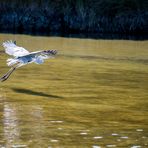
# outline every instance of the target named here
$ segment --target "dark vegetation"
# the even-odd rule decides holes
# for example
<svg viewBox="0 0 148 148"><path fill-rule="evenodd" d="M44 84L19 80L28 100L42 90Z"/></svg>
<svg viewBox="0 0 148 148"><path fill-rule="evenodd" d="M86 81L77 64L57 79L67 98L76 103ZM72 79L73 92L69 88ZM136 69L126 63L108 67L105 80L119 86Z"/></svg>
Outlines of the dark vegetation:
<svg viewBox="0 0 148 148"><path fill-rule="evenodd" d="M44 32L48 33L51 32L74 33L82 32L89 33L114 33L137 34L148 34L148 0L53 0L13 0L15 1L5 0L6 1L0 0L0 31L10 31L22 33L23 32L32 32L30 33L39 32Z"/></svg>

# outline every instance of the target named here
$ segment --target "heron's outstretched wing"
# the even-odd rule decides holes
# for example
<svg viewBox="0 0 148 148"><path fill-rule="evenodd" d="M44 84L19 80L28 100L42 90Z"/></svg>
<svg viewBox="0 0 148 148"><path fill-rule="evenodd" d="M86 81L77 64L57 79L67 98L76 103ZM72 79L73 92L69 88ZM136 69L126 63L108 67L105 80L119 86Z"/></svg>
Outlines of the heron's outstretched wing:
<svg viewBox="0 0 148 148"><path fill-rule="evenodd" d="M7 41L3 43L3 48L4 46L5 50L6 53L15 57L23 56L24 55L29 54L29 51L28 51L22 47L17 46L14 42L11 41Z"/></svg>
<svg viewBox="0 0 148 148"><path fill-rule="evenodd" d="M34 52L30 53L35 55L34 62L37 64L42 64L43 63L45 59L52 58L57 54L57 51L55 50L45 50L41 51Z"/></svg>
<svg viewBox="0 0 148 148"><path fill-rule="evenodd" d="M46 55L51 56L51 57L57 54L57 51L55 50L43 50L39 51L31 52L28 54L27 55L28 56L31 55L37 55L35 56ZM23 56L19 56L19 57L23 57L26 56L26 55L21 55Z"/></svg>

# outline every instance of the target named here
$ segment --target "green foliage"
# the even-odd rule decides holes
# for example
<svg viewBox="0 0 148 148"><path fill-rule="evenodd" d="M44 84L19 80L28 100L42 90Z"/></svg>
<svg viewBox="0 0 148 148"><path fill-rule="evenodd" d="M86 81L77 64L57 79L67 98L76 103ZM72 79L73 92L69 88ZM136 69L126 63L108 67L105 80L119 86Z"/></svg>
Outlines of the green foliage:
<svg viewBox="0 0 148 148"><path fill-rule="evenodd" d="M0 22L1 30L8 30L8 29L12 30L27 31L39 31L43 30L47 32L51 31L74 32L109 32L116 33L114 32L121 33L140 33L148 32L147 28L148 24L147 17L148 19L148 2L144 0L84 0L75 0L77 1L69 0L53 0L55 1L49 0L48 1L42 0L17 0L13 1L7 0L5 1L0 1L0 7L1 11L0 18Z"/></svg>

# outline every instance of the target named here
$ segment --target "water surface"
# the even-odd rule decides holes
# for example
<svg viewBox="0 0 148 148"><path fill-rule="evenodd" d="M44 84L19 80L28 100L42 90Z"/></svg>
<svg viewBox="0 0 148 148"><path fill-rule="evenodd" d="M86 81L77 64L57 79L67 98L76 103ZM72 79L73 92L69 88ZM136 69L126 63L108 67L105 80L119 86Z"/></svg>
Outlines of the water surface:
<svg viewBox="0 0 148 148"><path fill-rule="evenodd" d="M108 148L113 147L146 148L148 144L148 111L148 49L148 41L104 40L70 38L30 36L22 35L0 34L0 43L7 40L16 40L18 45L22 46L31 51L46 49L58 49L58 56L54 59L50 59L41 65L30 64L19 69L5 82L0 84L0 147L33 147L37 148L44 147L59 147L63 148L76 147ZM0 75L4 74L8 69L5 63L8 56L3 53L3 48L1 45L0 50Z"/></svg>

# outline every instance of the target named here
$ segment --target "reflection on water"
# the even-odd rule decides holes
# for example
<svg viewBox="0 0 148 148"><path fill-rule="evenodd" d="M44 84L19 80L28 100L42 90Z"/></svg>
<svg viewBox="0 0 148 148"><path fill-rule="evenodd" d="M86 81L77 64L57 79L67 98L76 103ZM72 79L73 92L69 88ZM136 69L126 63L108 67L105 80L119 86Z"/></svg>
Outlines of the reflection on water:
<svg viewBox="0 0 148 148"><path fill-rule="evenodd" d="M91 40L71 39L59 38L37 37L14 35L0 35L0 42L12 38L18 41L18 43L31 51L38 49L59 49L59 54L54 60L50 60L41 65L29 65L20 69L5 83L0 83L0 147L34 147L67 148L72 147L113 148L111 147L145 148L148 146L147 111L147 91L148 87L147 78L147 57L148 53L147 48L147 42L117 41ZM0 74L7 70L5 63L7 57L2 52L0 55Z"/></svg>
<svg viewBox="0 0 148 148"><path fill-rule="evenodd" d="M19 106L19 104L9 103L8 102L3 104L4 109L3 112L4 117L3 118L4 136L5 146L8 147L25 147L30 144L34 141L37 143L41 144L44 143L43 135L43 131L45 131L46 130L44 124L42 123L43 121L43 108L38 105L31 105L26 111L26 106ZM27 129L26 128L25 124L31 128ZM21 120L24 116L28 118L27 119L25 118L22 120ZM24 112L25 109L25 114Z"/></svg>
<svg viewBox="0 0 148 148"><path fill-rule="evenodd" d="M11 147L12 143L16 141L18 141L19 137L20 137L20 133L18 124L17 111L14 105L13 107L11 104L4 104L4 116L3 120L4 130L4 134L6 141L6 145L7 147Z"/></svg>
<svg viewBox="0 0 148 148"><path fill-rule="evenodd" d="M66 134L67 130L60 127L64 125L68 126L70 124L60 120L50 120L46 119L43 107L39 105L28 105L30 106L22 105L20 107L18 103L16 103L4 102L3 107L4 107L3 112L3 123L4 135L3 140L2 138L0 142L1 146L18 148L23 147L33 146L37 147L34 145L42 146L49 146L54 147L54 144L61 143L61 140L65 140L60 138L60 134L67 136L71 138L78 135L78 133L83 137L80 137L81 141L85 143L85 141L91 141L95 144L100 143L100 145L92 145L93 148L97 148L99 147L101 148L102 142L107 144L104 146L108 148L114 147L118 147L123 143L129 140L130 140L134 141L133 145L131 144L130 148L138 148L142 147L147 146L146 142L148 138L144 136L144 129L136 129L130 132L121 130L119 133L111 133L110 128L109 130L105 132L100 130L97 135L93 135L91 128L89 129L78 130L76 131L72 129L71 128L71 132ZM54 133L57 131L62 131L60 132ZM28 118L23 118L26 117Z"/></svg>

